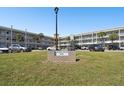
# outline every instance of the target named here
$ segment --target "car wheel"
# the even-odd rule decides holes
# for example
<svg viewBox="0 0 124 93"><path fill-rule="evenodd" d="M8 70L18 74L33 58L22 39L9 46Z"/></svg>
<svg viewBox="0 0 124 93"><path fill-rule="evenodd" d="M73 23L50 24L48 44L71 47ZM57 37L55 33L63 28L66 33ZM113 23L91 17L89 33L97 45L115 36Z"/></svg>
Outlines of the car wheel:
<svg viewBox="0 0 124 93"><path fill-rule="evenodd" d="M9 49L9 53L12 53L12 51L13 50Z"/></svg>
<svg viewBox="0 0 124 93"><path fill-rule="evenodd" d="M90 49L90 52L92 52L92 49Z"/></svg>
<svg viewBox="0 0 124 93"><path fill-rule="evenodd" d="M20 52L24 52L25 51L21 49Z"/></svg>

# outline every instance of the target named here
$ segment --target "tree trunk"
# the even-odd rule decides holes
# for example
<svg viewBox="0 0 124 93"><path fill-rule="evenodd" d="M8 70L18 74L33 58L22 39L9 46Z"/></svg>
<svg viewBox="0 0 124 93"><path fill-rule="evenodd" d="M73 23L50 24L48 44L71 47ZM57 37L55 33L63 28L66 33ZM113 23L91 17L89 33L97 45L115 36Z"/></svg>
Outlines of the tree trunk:
<svg viewBox="0 0 124 93"><path fill-rule="evenodd" d="M112 46L113 44L113 39L112 41Z"/></svg>

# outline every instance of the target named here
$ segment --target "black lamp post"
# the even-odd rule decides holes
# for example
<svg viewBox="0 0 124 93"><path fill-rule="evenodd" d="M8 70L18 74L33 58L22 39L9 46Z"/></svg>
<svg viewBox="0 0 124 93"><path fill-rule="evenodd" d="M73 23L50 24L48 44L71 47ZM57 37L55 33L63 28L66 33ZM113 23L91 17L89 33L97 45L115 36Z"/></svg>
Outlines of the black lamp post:
<svg viewBox="0 0 124 93"><path fill-rule="evenodd" d="M56 33L55 36L56 34L55 40L56 50L58 50L58 11L59 9L60 8L56 7L55 6L54 11L56 15Z"/></svg>

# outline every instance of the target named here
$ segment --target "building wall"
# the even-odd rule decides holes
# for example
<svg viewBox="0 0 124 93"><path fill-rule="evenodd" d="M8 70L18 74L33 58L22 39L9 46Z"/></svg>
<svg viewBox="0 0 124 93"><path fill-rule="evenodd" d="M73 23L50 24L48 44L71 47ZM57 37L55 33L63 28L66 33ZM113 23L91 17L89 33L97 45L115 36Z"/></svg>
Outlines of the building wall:
<svg viewBox="0 0 124 93"><path fill-rule="evenodd" d="M124 46L124 27L119 27L121 28L116 28L104 30L100 31L92 32L83 33L75 35L73 35L74 39L76 45L83 46L87 46L93 44L97 44L101 43L100 38L99 36L98 38L98 33L101 32L106 32L106 36L104 37L105 39L105 43L106 45L111 43L111 41L109 39L109 35L113 33L111 32L114 32L118 34L119 36L118 40L115 40L114 43L116 43L120 46ZM71 36L63 37L60 39L59 44L60 48L63 48L63 45L65 49L66 48L71 44L69 42L72 40L68 39L70 40L65 39L68 37L72 37L72 34Z"/></svg>
<svg viewBox="0 0 124 93"><path fill-rule="evenodd" d="M2 44L8 47L11 45L11 40L12 42L12 44L20 44L21 45L30 47L34 48L43 47L41 48L46 48L50 46L53 46L54 44L54 39L51 37L42 35L44 36L39 40L38 41L33 38L39 34L37 34L28 32L16 29L12 29L12 30L11 32L11 28L4 27L0 26L0 44ZM23 38L23 40L19 41L18 42L16 35L17 37L17 33L19 33Z"/></svg>
<svg viewBox="0 0 124 93"><path fill-rule="evenodd" d="M47 36L45 36L43 35L42 39L37 42L36 41L35 39L34 41L34 37L38 35L38 34L28 32L21 30L16 29L12 29L12 34L11 32L11 28L4 27L0 26L0 44L2 44L8 47L11 45L11 37L12 39L12 43L15 44L19 44L21 45L30 47L35 48L39 47L46 48L50 46L54 46L54 38ZM74 41L75 45L83 46L87 46L93 44L97 44L101 43L99 36L98 38L98 33L101 32L106 32L107 35L105 37L105 44L109 44L112 42L109 40L109 36L112 32L116 32L119 36L118 40L115 40L114 43L116 43L120 46L124 46L124 27L119 27L121 28L116 28L104 30L93 32L84 33L73 35L68 36L64 37L60 37L59 40L59 47L62 48L66 48L71 46L71 41ZM22 34L20 35L25 39L21 41L17 41L16 38L17 33L18 33Z"/></svg>

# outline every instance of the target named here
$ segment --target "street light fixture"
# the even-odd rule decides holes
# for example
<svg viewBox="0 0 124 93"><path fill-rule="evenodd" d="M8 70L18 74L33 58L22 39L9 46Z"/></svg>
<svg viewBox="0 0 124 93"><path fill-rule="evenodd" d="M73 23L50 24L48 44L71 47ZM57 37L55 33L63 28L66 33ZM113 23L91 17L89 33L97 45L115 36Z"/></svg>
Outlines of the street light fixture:
<svg viewBox="0 0 124 93"><path fill-rule="evenodd" d="M56 50L58 50L58 13L59 9L60 8L56 7L55 6L54 11L56 15L56 33L55 36L56 34L55 40Z"/></svg>

